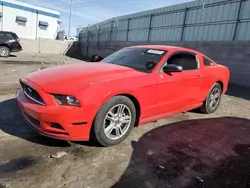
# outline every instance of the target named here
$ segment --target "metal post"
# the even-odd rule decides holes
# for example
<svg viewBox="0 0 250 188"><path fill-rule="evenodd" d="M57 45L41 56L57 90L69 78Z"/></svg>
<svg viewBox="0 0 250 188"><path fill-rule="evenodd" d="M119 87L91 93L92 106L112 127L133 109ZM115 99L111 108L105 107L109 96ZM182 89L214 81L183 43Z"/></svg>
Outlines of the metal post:
<svg viewBox="0 0 250 188"><path fill-rule="evenodd" d="M152 27L151 28L153 14L150 14L150 17L148 31L147 41L148 43L150 39L150 35Z"/></svg>
<svg viewBox="0 0 250 188"><path fill-rule="evenodd" d="M240 21L240 13L243 0L239 0L239 6L238 10L237 17L234 30L233 36L232 40L235 40L236 39L236 35L238 26L238 24Z"/></svg>
<svg viewBox="0 0 250 188"><path fill-rule="evenodd" d="M100 49L100 27L98 27L98 49Z"/></svg>
<svg viewBox="0 0 250 188"><path fill-rule="evenodd" d="M2 2L2 15L1 26L1 30L3 30L4 18L4 4Z"/></svg>
<svg viewBox="0 0 250 188"><path fill-rule="evenodd" d="M39 36L39 38L38 51L38 53L41 53L41 40Z"/></svg>
<svg viewBox="0 0 250 188"><path fill-rule="evenodd" d="M184 16L182 25L182 29L181 34L180 41L183 41L184 32L185 28L186 18L188 10L188 8L185 8Z"/></svg>
<svg viewBox="0 0 250 188"><path fill-rule="evenodd" d="M37 40L38 36L38 26L39 28L38 23L38 11L36 11L36 35L35 37Z"/></svg>
<svg viewBox="0 0 250 188"><path fill-rule="evenodd" d="M87 28L87 40L86 53L87 58L89 54L89 28Z"/></svg>
<svg viewBox="0 0 250 188"><path fill-rule="evenodd" d="M112 49L113 45L113 39L112 41L113 33L113 23L115 22L111 21L111 25L110 36L110 45Z"/></svg>
<svg viewBox="0 0 250 188"><path fill-rule="evenodd" d="M111 21L110 32L110 43L112 41L113 29L113 21Z"/></svg>
<svg viewBox="0 0 250 188"><path fill-rule="evenodd" d="M126 41L128 41L129 32L130 22L130 18L128 18L127 28L126 37Z"/></svg>
<svg viewBox="0 0 250 188"><path fill-rule="evenodd" d="M71 24L71 20L72 10L72 0L70 0L70 8L69 19L68 32L68 39L70 35Z"/></svg>

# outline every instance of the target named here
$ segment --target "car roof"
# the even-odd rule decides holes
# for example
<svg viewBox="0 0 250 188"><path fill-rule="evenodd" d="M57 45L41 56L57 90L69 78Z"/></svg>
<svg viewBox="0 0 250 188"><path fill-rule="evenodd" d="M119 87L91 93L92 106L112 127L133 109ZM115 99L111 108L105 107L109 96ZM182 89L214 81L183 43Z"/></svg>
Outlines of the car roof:
<svg viewBox="0 0 250 188"><path fill-rule="evenodd" d="M173 50L180 51L184 51L197 53L197 51L187 48L175 46L161 45L139 45L135 46L131 46L127 48L143 48L152 49L163 50L168 51Z"/></svg>
<svg viewBox="0 0 250 188"><path fill-rule="evenodd" d="M0 31L0 33L12 33L14 32L8 31Z"/></svg>

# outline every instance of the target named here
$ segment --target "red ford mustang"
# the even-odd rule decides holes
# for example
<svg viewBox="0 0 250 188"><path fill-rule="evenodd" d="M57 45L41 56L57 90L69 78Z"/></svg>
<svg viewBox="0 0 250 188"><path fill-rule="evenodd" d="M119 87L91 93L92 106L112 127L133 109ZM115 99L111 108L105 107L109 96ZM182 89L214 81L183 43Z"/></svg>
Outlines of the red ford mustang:
<svg viewBox="0 0 250 188"><path fill-rule="evenodd" d="M192 109L199 108L205 113L212 113L216 111L220 103L221 95L227 90L230 74L228 68L217 64L212 60L206 56L196 51L189 49L177 47L154 45L149 46L139 46L124 48L114 53L97 63L84 63L59 66L32 73L19 80L23 88L17 92L17 99L22 111L23 115L29 124L36 130L42 134L54 138L66 140L88 140L92 137L104 146L108 146L120 143L128 136L134 126L162 118L174 114L187 111Z"/></svg>

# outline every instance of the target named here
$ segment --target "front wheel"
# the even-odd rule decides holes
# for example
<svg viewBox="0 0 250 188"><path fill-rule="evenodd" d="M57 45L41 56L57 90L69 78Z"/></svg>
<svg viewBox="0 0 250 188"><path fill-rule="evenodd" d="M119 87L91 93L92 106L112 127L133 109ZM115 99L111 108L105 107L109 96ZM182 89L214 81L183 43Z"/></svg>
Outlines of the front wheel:
<svg viewBox="0 0 250 188"><path fill-rule="evenodd" d="M109 146L118 144L125 140L131 131L135 124L136 118L136 110L134 105L132 101L128 98L124 96L115 96L105 103L100 109L96 115L96 116L93 123L93 136L96 141L103 146Z"/></svg>
<svg viewBox="0 0 250 188"><path fill-rule="evenodd" d="M218 108L220 104L222 92L222 89L220 84L216 83L212 88L209 93L206 99L203 104L203 106L199 109L204 113L209 114L215 112Z"/></svg>

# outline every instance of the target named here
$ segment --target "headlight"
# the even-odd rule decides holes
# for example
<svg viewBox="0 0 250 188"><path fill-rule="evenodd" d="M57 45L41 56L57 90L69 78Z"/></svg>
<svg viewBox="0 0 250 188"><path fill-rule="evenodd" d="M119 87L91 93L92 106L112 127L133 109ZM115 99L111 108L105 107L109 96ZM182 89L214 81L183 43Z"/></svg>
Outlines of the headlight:
<svg viewBox="0 0 250 188"><path fill-rule="evenodd" d="M79 108L80 104L79 101L73 96L63 95L53 94L53 96L58 103L58 104L63 105L78 106Z"/></svg>

